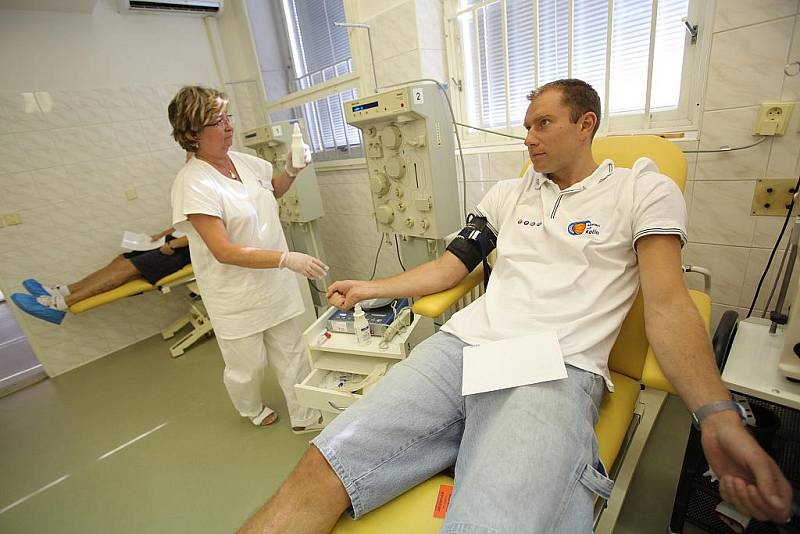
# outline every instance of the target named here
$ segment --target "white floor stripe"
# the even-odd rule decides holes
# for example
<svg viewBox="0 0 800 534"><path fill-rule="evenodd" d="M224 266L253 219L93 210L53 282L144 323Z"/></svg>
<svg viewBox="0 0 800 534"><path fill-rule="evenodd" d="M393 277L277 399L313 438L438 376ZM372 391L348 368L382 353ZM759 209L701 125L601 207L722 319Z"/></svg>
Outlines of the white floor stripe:
<svg viewBox="0 0 800 534"><path fill-rule="evenodd" d="M126 447L143 438L162 428L169 423L165 422L160 425L136 437L122 445L106 453L98 458L98 460L104 459L121 450Z"/></svg>
<svg viewBox="0 0 800 534"><path fill-rule="evenodd" d="M25 338L25 336L19 336L17 337L8 339L2 342L0 342L0 348L3 348L4 346L12 344Z"/></svg>
<svg viewBox="0 0 800 534"><path fill-rule="evenodd" d="M22 375L31 371L42 367L42 364L38 364L32 367L3 378L0 381L1 382L12 379L18 376Z"/></svg>
<svg viewBox="0 0 800 534"><path fill-rule="evenodd" d="M71 475L66 475L50 483L28 495L1 509L0 510L0 514L1 514L11 509L33 497L38 494L54 486L67 479Z"/></svg>

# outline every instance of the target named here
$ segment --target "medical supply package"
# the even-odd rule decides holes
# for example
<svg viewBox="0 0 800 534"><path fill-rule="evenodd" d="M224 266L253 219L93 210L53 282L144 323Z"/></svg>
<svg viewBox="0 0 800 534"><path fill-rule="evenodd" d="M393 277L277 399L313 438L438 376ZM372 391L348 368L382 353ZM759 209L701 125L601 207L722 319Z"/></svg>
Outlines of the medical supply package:
<svg viewBox="0 0 800 534"><path fill-rule="evenodd" d="M364 310L365 315L370 327L370 332L372 336L382 336L385 331L394 320L396 312L408 306L410 301L406 298L394 300L392 304L368 310ZM327 319L327 327L329 331L341 333L354 333L354 323L353 310L345 311L337 310Z"/></svg>

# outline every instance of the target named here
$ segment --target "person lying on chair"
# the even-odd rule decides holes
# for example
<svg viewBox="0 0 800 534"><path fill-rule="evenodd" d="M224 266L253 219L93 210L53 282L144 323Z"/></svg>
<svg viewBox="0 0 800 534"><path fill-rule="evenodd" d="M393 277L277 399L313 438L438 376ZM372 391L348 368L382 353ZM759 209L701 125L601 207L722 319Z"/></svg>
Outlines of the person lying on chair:
<svg viewBox="0 0 800 534"><path fill-rule="evenodd" d="M594 162L590 147L600 119L600 98L591 86L580 80L553 81L532 92L524 123L532 167L522 179L499 181L477 206L473 228L454 240L442 257L385 280L335 282L328 289L329 302L344 310L367 298L431 294L456 286L496 244L497 259L485 294L455 315L434 335L415 347L410 357L394 365L372 392L336 417L317 438L282 487L244 526L241 532L304 533L329 532L348 507L357 519L455 463L455 486L441 533L591 533L596 494L608 498L612 485L600 463L594 428L604 390L612 388L607 358L641 284L644 299L647 336L663 371L691 410L700 417L705 456L720 480L721 497L755 519L788 520L792 490L774 462L748 433L718 373L704 324L686 289L681 268L681 246L685 242L686 210L681 192L671 179L659 173L650 160L640 158L631 169L616 168L613 161ZM533 333L549 333L558 341L568 377L462 397L462 352L465 347L518 338ZM531 347L532 359L540 348Z"/></svg>
<svg viewBox="0 0 800 534"><path fill-rule="evenodd" d="M63 320L70 306L85 299L116 288L132 280L142 277L152 284L191 263L187 236L176 237L171 234L176 230L171 227L151 237L152 242L166 236L165 244L154 250L128 252L117 256L106 266L71 284L43 284L33 278L24 280L23 285L30 294L16 293L11 296L12 301L23 311L40 319L59 325Z"/></svg>

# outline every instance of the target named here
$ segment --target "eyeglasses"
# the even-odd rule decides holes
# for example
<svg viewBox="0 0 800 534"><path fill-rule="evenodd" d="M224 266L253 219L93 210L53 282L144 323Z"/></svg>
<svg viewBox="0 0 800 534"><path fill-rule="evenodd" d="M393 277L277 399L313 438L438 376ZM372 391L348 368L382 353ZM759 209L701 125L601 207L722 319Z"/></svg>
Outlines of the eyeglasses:
<svg viewBox="0 0 800 534"><path fill-rule="evenodd" d="M234 125L234 120L233 115L229 114L221 116L216 122L205 125L211 127L221 127L225 124L232 126Z"/></svg>

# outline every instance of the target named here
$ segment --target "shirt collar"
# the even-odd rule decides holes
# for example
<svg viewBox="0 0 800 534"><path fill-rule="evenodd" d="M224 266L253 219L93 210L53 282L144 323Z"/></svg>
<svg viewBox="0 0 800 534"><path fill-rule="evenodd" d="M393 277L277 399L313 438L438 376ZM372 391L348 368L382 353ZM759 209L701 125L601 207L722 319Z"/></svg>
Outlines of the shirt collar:
<svg viewBox="0 0 800 534"><path fill-rule="evenodd" d="M580 191L606 180L615 170L614 162L610 159L605 159L592 174L566 189L560 192ZM558 186L543 174L534 171L532 165L529 170L532 176L530 186L538 190L544 186L558 189Z"/></svg>

